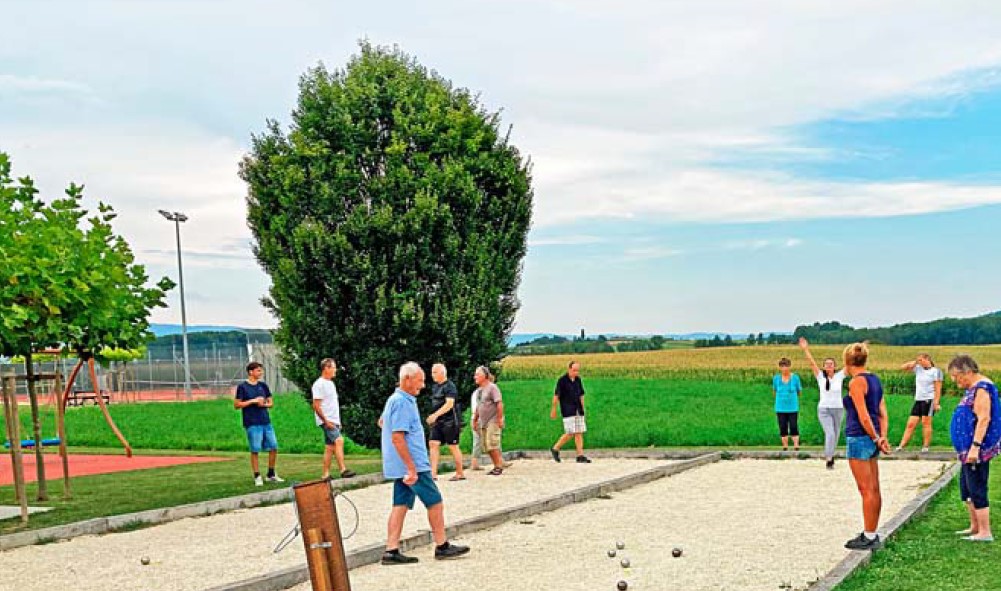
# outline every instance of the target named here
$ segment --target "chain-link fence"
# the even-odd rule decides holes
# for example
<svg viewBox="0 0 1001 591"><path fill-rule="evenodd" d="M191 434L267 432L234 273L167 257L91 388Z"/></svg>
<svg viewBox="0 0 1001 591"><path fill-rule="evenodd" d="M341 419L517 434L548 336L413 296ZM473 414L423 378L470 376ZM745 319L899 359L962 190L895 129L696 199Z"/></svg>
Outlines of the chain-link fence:
<svg viewBox="0 0 1001 591"><path fill-rule="evenodd" d="M85 366L75 380L73 401L92 401L96 392L106 393L111 402L186 401L185 382L185 368L182 346L149 346L146 358L126 362L113 362L106 367L96 366L98 388L95 387ZM283 376L280 355L274 344L248 344L235 347L233 344L189 347L189 373L193 400L233 396L234 388L246 378L246 365L251 361L262 363L265 371L264 379L275 393L297 391L296 387ZM41 400L54 399L55 374L62 374L64 384L77 361L74 357L34 363L34 374L46 377L37 382L36 390ZM17 379L17 395L24 400L27 396L27 384L25 379ZM12 366L19 377L26 373L23 363Z"/></svg>

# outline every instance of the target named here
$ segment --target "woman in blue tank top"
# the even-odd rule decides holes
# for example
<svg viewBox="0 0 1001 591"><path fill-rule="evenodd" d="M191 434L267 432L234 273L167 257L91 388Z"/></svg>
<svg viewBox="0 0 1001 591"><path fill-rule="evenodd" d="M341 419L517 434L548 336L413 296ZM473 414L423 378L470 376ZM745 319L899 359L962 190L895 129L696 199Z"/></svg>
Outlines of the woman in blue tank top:
<svg viewBox="0 0 1001 591"><path fill-rule="evenodd" d="M948 368L950 376L965 392L953 415L950 429L952 442L962 464L960 476L960 491L962 500L967 506L970 519L970 527L957 533L965 536L965 540L980 542L993 542L989 513L988 490L990 460L1001 452L1001 403L997 387L992 381L981 374L977 363L969 355L959 355L951 361Z"/></svg>
<svg viewBox="0 0 1001 591"><path fill-rule="evenodd" d="M869 351L866 343L855 343L845 348L844 353L845 373L850 376L849 393L843 400L846 416L846 431L848 463L862 498L864 531L844 544L846 548L856 550L869 550L880 546L880 540L877 531L882 502L879 481L878 457L880 452L889 453L890 445L885 436L888 431L888 417L880 379L866 370Z"/></svg>

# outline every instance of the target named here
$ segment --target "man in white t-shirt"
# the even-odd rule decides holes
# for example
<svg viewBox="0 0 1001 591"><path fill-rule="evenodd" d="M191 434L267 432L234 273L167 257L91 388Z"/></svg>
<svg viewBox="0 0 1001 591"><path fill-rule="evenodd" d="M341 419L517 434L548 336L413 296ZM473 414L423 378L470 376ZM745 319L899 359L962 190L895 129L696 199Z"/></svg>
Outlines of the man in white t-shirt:
<svg viewBox="0 0 1001 591"><path fill-rule="evenodd" d="M313 407L317 426L321 428L324 434L325 448L322 478L326 479L330 477L331 456L335 456L342 478L351 478L357 474L346 468L344 457L344 441L341 432L341 422L337 389L333 381L336 375L336 363L334 359L326 358L320 362L321 375L313 384L311 390Z"/></svg>
<svg viewBox="0 0 1001 591"><path fill-rule="evenodd" d="M932 416L941 409L940 401L944 376L942 371L935 366L928 354L920 354L915 360L902 365L902 370L914 372L916 377L915 388L915 401L913 406L900 443L896 450L900 451L907 446L919 420L922 424L923 438L922 452L928 452L932 439Z"/></svg>

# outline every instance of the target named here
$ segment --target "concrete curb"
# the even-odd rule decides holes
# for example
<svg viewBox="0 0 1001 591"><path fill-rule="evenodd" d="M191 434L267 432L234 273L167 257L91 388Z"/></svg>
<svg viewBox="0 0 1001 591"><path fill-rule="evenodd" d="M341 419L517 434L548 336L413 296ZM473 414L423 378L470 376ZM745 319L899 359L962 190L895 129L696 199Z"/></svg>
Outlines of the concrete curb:
<svg viewBox="0 0 1001 591"><path fill-rule="evenodd" d="M509 521L551 511L613 492L623 490L719 461L719 452L703 454L674 464L657 467L565 492L543 499L454 523L446 528L447 534L451 538L493 527ZM303 565L289 568L245 580L214 587L206 591L280 591L308 581L309 575L307 567ZM380 562L384 547L381 542L356 549L347 555L348 568L352 569ZM434 543L430 531L420 529L418 533L401 539L401 550L407 551ZM512 452L511 458L549 458L548 452Z"/></svg>
<svg viewBox="0 0 1001 591"><path fill-rule="evenodd" d="M890 520L881 527L878 532L882 540L887 540L896 534L902 526L909 522L912 518L924 512L932 499L948 486L959 472L961 466L958 462L950 466L926 489L913 499ZM831 591L857 570L871 561L874 552L853 551L821 579L810 585L807 591Z"/></svg>
<svg viewBox="0 0 1001 591"><path fill-rule="evenodd" d="M292 501L292 494L290 486L250 494L176 506L92 519L59 526L4 535L0 537L0 552L38 543L72 539L79 536L108 534L120 529L129 529L137 526L156 525L187 518L210 516L218 513L255 507L268 504L286 503ZM381 474L369 474L349 480L334 480L331 484L334 489L348 490L379 483L384 480Z"/></svg>

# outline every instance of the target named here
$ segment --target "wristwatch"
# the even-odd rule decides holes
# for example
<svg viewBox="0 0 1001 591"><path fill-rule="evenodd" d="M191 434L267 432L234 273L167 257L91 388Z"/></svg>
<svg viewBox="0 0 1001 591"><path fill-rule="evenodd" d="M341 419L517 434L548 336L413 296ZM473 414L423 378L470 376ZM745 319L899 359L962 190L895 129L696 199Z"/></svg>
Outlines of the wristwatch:
<svg viewBox="0 0 1001 591"><path fill-rule="evenodd" d="M980 447L982 446L982 442L974 441L973 441L971 445L974 447Z"/></svg>

